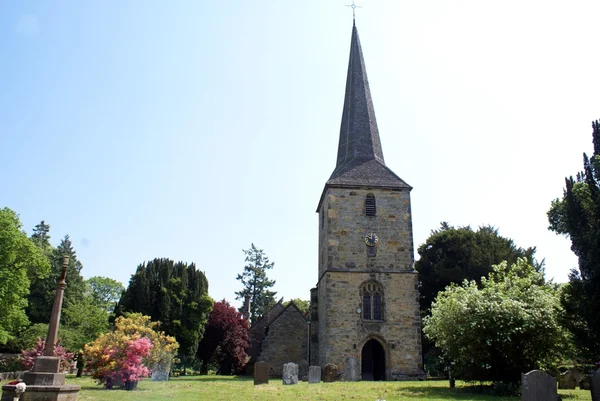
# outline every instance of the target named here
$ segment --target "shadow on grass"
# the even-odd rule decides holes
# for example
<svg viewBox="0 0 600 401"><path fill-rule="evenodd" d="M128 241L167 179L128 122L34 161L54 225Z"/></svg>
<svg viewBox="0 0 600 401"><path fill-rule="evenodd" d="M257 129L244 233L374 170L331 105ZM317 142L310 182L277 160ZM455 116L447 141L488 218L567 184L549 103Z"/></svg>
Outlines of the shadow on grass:
<svg viewBox="0 0 600 401"><path fill-rule="evenodd" d="M182 376L171 378L168 380L177 381L191 381L214 382L234 382L232 381L240 382L253 381L253 377L249 376L224 376L202 375L195 375L193 376Z"/></svg>
<svg viewBox="0 0 600 401"><path fill-rule="evenodd" d="M491 395L489 388L476 386L456 388L454 389L439 387L415 387L407 386L399 389L398 393L402 395L420 396L427 397L434 397L437 399L457 400L464 399L472 400L474 395L491 399L501 399L504 397ZM512 397L516 399L518 397Z"/></svg>

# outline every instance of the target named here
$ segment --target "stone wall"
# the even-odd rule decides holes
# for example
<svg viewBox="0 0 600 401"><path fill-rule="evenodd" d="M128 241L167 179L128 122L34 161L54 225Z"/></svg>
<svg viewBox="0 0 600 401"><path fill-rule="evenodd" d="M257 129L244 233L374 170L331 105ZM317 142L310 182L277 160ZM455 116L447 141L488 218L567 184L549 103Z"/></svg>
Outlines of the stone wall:
<svg viewBox="0 0 600 401"><path fill-rule="evenodd" d="M342 371L345 359L351 356L361 361L361 351L364 344L371 339L376 339L384 348L386 359L386 379L399 380L423 375L421 351L421 329L417 285L417 275L413 268L414 264L410 196L409 190L328 188L320 211L319 226L319 279L317 288L318 296L318 344L319 366L334 362ZM375 281L383 287L384 320L376 321L370 320L364 321L357 309L362 307L360 288L366 281ZM364 238L367 233L376 233L379 239L376 256L368 256ZM377 211L376 216L365 216L364 200L369 192L375 196Z"/></svg>
<svg viewBox="0 0 600 401"><path fill-rule="evenodd" d="M262 342L262 350L259 360L269 363L269 376L282 377L282 368L284 363L293 362L297 364L307 365L306 361L307 357L307 343L308 329L306 319L300 311L291 303L268 327L267 335Z"/></svg>
<svg viewBox="0 0 600 401"><path fill-rule="evenodd" d="M253 374L254 363L259 361L259 358L262 351L262 343L265 337L265 331L269 324L280 315L285 308L278 302L269 312L268 314L262 317L252 325L252 326L249 330L249 334L251 345L246 351L246 352L250 359L246 366L246 374Z"/></svg>
<svg viewBox="0 0 600 401"><path fill-rule="evenodd" d="M413 272L399 273L388 272L362 273L333 272L326 274L319 284L319 289L323 296L320 303L324 301L329 307L320 309L319 334L319 363L322 367L327 363L335 363L341 370L347 357L356 357L360 362L362 347L369 339L376 338L382 345L386 353L387 379L405 379L423 374L421 352L421 327L417 296L417 274ZM364 321L361 314L356 312L357 308L362 308L359 287L366 281L376 281L382 285L384 292L384 321Z"/></svg>
<svg viewBox="0 0 600 401"><path fill-rule="evenodd" d="M325 271L331 270L384 269L388 271L400 271L413 270L414 257L410 199L409 190L329 188L326 193L320 214L325 213L326 218L320 221L319 250L319 280ZM367 256L364 238L367 233L374 233L378 235L377 255L373 257ZM375 216L366 216L364 202L368 193L375 195L377 212Z"/></svg>

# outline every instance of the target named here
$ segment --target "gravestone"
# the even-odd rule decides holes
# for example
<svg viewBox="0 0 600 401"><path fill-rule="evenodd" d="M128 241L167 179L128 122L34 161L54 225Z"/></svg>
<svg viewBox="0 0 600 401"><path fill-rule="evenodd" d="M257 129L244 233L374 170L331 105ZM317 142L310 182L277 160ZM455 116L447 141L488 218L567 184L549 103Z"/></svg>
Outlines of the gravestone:
<svg viewBox="0 0 600 401"><path fill-rule="evenodd" d="M169 361L161 361L153 366L152 370L151 379L153 381L168 381L170 372L171 362Z"/></svg>
<svg viewBox="0 0 600 401"><path fill-rule="evenodd" d="M569 370L561 374L559 378L558 388L561 389L575 389L578 382L579 381L575 378L570 369Z"/></svg>
<svg viewBox="0 0 600 401"><path fill-rule="evenodd" d="M307 361L303 359L298 362L299 367L299 371L298 373L299 377L307 376L308 374L309 365Z"/></svg>
<svg viewBox="0 0 600 401"><path fill-rule="evenodd" d="M254 385L267 384L269 383L269 367L267 363L265 362L256 362L254 365Z"/></svg>
<svg viewBox="0 0 600 401"><path fill-rule="evenodd" d="M589 376L590 389L591 391L592 401L600 401L600 370L599 370Z"/></svg>
<svg viewBox="0 0 600 401"><path fill-rule="evenodd" d="M323 378L323 382L335 382L337 379L337 366L334 364L329 363L324 366Z"/></svg>
<svg viewBox="0 0 600 401"><path fill-rule="evenodd" d="M522 381L521 401L553 401L558 400L556 379L552 376L542 371L536 370L521 375Z"/></svg>
<svg viewBox="0 0 600 401"><path fill-rule="evenodd" d="M309 384L311 384L320 383L321 379L321 367L319 366L311 366L309 367L308 376L308 380Z"/></svg>
<svg viewBox="0 0 600 401"><path fill-rule="evenodd" d="M358 363L357 359L353 357L348 357L344 363L344 381L360 381L360 375Z"/></svg>
<svg viewBox="0 0 600 401"><path fill-rule="evenodd" d="M584 377L580 380L578 384L580 389L583 390L590 390L590 376L592 375L584 375Z"/></svg>
<svg viewBox="0 0 600 401"><path fill-rule="evenodd" d="M284 386L285 385L293 385L298 383L298 374L299 368L298 364L291 362L283 365L283 377L282 377Z"/></svg>

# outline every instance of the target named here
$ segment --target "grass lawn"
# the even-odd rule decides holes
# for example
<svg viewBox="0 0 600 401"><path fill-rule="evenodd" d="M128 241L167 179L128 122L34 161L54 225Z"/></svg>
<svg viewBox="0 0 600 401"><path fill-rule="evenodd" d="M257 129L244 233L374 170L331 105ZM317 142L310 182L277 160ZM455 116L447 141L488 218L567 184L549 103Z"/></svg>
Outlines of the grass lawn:
<svg viewBox="0 0 600 401"><path fill-rule="evenodd" d="M216 400L231 401L266 400L279 401L283 400L296 401L323 400L357 400L374 401L379 398L388 401L412 400L433 401L459 400L472 401L494 400L499 401L518 401L519 397L496 397L466 392L462 383L457 382L457 388L453 391L449 390L447 381L410 382L358 382L350 383L344 382L312 384L301 382L296 385L283 386L280 379L272 379L268 385L253 386L252 378L219 376L189 376L170 379L168 382L154 382L147 380L141 381L135 391L106 390L96 384L89 378L68 378L67 383L82 385L78 401L118 401L122 400L157 401L169 400L178 401L209 401ZM574 390L558 390L564 401L591 400L590 391Z"/></svg>

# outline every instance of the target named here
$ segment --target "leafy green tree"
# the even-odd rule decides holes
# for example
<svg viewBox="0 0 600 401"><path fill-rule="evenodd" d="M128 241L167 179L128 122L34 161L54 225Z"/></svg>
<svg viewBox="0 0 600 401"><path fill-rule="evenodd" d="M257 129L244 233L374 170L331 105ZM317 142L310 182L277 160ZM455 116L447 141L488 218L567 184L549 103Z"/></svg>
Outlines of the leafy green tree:
<svg viewBox="0 0 600 401"><path fill-rule="evenodd" d="M252 242L250 249L244 251L246 264L243 273L237 275L236 279L242 283L243 290L235 292L237 299L245 299L246 295L250 297L250 321L253 323L261 316L267 313L274 305L276 292L270 290L276 282L267 278L267 270L274 268L274 262L270 262L264 251L255 247ZM245 311L239 310L243 313Z"/></svg>
<svg viewBox="0 0 600 401"><path fill-rule="evenodd" d="M503 262L494 267L488 278L482 278L480 286L474 281L466 281L460 286L454 285L439 293L431 309L431 316L425 317L423 331L442 351L446 359L451 362L452 374L457 378L468 380L519 383L521 372L527 372L533 369L552 369L558 361L568 341L566 334L559 322L561 308L557 286L543 283L543 277L524 259L519 259L513 266Z"/></svg>
<svg viewBox="0 0 600 401"><path fill-rule="evenodd" d="M282 304L285 308L291 302L293 302L300 311L304 313L308 313L310 310L310 301L297 298L295 299L291 299L290 301L286 301Z"/></svg>
<svg viewBox="0 0 600 401"><path fill-rule="evenodd" d="M112 312L125 290L124 286L118 281L108 277L98 276L94 276L87 280L86 281L87 288L94 304L102 307L106 312Z"/></svg>
<svg viewBox="0 0 600 401"><path fill-rule="evenodd" d="M116 308L117 317L127 312L138 312L151 317L152 321L160 321L162 329L169 335L174 336L179 344L179 357L186 367L195 361L199 343L202 337L213 303L212 299L208 295L208 282L204 274L196 268L195 264L189 264L182 262L175 262L169 259L154 259L154 260L140 264L131 279Z"/></svg>
<svg viewBox="0 0 600 401"><path fill-rule="evenodd" d="M600 123L596 121L592 123L594 152L591 158L583 153L583 171L578 173L574 180L572 176L565 179L566 185L562 198L554 200L548 213L550 225L549 229L571 239L571 248L578 258L578 269L571 270L568 283L563 290L562 302L565 312L563 322L573 334L579 356L592 362L600 361L600 315L597 310L600 303Z"/></svg>
<svg viewBox="0 0 600 401"><path fill-rule="evenodd" d="M28 319L25 311L30 283L30 279L42 277L47 274L50 268L48 261L40 250L22 229L21 223L17 214L8 208L2 208L0 212L0 344L5 344L14 337L16 333L28 324Z"/></svg>
<svg viewBox="0 0 600 401"><path fill-rule="evenodd" d="M56 292L56 286L62 270L62 262L64 254L69 256L69 263L67 269L66 281L67 283L64 294L64 303L71 302L77 302L83 299L86 289L83 277L81 276L82 264L78 259L69 237L67 234L61 241L58 247L54 249L50 252L50 259L51 267L50 274L43 278L37 278L31 281L30 293L28 298L29 302L27 310L27 315L32 323L48 323L50 318L53 302Z"/></svg>
<svg viewBox="0 0 600 401"><path fill-rule="evenodd" d="M461 283L465 280L474 280L478 283L491 272L493 265L506 260L510 265L516 262L518 258L524 258L538 270L542 271L542 264L538 264L534 258L535 248L524 249L516 246L512 239L500 236L497 229L491 226L482 226L476 231L472 230L469 226L454 228L444 221L438 230L433 230L427 241L418 248L420 258L415 264L415 268L419 274L420 307L423 314L428 313L431 305L437 294L452 283Z"/></svg>

